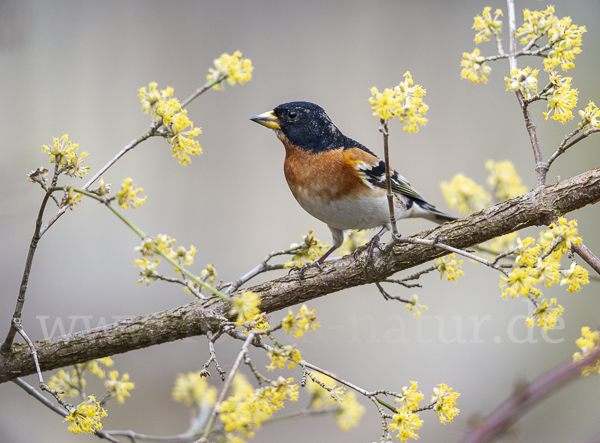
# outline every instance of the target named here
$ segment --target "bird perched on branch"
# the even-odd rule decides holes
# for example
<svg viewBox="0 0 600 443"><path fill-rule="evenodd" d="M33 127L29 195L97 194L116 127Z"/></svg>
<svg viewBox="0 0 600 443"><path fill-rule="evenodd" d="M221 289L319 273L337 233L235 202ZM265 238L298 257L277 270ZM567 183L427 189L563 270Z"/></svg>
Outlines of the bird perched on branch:
<svg viewBox="0 0 600 443"><path fill-rule="evenodd" d="M333 246L313 264L319 266L335 250L343 244L344 231L352 229L362 230L382 227L381 231L373 238L371 248L391 226L388 200L386 194L385 163L366 147L341 133L322 108L314 103L298 101L281 104L272 110L255 116L251 120L273 130L286 149L284 172L290 190L300 205L311 215L327 224L333 236ZM396 220L411 217L422 217L438 223L455 220L455 218L439 211L410 186L407 180L391 169L391 179Z"/></svg>

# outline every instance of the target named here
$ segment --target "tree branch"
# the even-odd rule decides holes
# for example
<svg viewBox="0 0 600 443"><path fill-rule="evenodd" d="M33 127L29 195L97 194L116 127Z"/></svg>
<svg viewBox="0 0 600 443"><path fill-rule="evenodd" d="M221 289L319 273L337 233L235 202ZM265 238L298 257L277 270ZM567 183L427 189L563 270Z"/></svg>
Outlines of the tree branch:
<svg viewBox="0 0 600 443"><path fill-rule="evenodd" d="M96 328L35 343L41 367L44 371L197 335L205 335L207 331L217 332L220 323L228 316L229 303L212 299L208 302L197 301L166 311L139 317ZM496 205L465 218L417 234L415 238L440 241L449 246L464 249L502 235L531 226L547 225L557 217L600 201L600 167L554 185L541 187L522 196ZM411 268L446 254L445 250L425 245L407 244L396 244L385 247L382 251L374 249L367 275L364 265L367 254L367 246L356 252L356 257L349 255L337 261L324 263L323 270L308 270L301 284L295 276L286 276L249 288L260 296L262 310L268 313L276 311L348 288L384 280L399 271ZM12 352L0 357L0 384L35 372L35 364L26 345L13 343ZM202 307L211 302L211 307Z"/></svg>

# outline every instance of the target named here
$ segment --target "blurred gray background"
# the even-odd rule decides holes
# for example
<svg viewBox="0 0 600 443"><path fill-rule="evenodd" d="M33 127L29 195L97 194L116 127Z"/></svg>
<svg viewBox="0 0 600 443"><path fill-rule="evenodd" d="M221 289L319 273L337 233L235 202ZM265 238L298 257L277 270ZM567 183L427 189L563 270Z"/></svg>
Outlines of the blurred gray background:
<svg viewBox="0 0 600 443"><path fill-rule="evenodd" d="M371 87L394 87L407 69L426 90L429 124L417 134L405 134L398 122L391 122L391 162L431 203L448 212L438 185L461 171L483 184L485 160L512 160L529 188L536 184L533 159L522 117L513 93L506 93L507 62L494 63L488 85L474 85L460 78L461 53L474 50L472 20L488 3L477 1L194 1L5 1L0 2L0 69L2 96L0 119L6 124L0 147L1 224L4 238L0 272L0 334L3 340L11 318L42 191L26 179L27 172L49 162L40 147L65 133L90 155L86 162L94 173L122 147L148 127L149 117L142 113L136 90L152 81L175 88L175 95L182 100L205 81L207 70L221 53L241 50L256 66L252 82L207 93L189 107L189 116L204 132L198 139L205 152L185 168L178 165L164 139L151 139L127 155L104 176L115 188L128 176L145 189L146 205L126 213L148 234L169 233L182 245L197 247L195 271L213 262L223 282L238 278L273 250L286 248L312 227L320 240L331 242L327 227L304 212L294 200L283 178L283 148L273 134L247 119L289 100L308 100L322 105L342 131L382 155L381 137L367 101ZM465 262L465 277L456 283L441 281L434 273L421 279L424 289L389 288L407 298L416 292L430 309L418 321L400 304L385 301L374 287L361 287L314 301L322 328L299 341L287 336L286 343L297 343L306 359L365 388L397 390L417 379L427 401L434 387L443 381L458 391L461 413L452 424L440 425L433 413L424 413L420 441L460 441L479 414L488 414L518 386L572 357L581 326L599 327L598 282L572 295L562 289L544 290L545 296L557 296L565 309L563 328L543 335L538 328L529 333L523 322L529 308L522 300L501 300L498 274L487 268ZM35 259L24 312L24 328L33 339L42 339L57 324L68 332L174 307L192 301L179 287L160 282L138 286L134 247L140 242L118 219L94 202L86 201L59 221L41 241ZM130 374L137 387L124 406L110 402L104 429L132 429L141 433L168 435L185 431L190 420L187 407L170 399L176 373L197 371L208 357L205 338L196 338L115 356L116 368ZM563 387L521 418L504 442L591 441L600 435L597 417L598 375ZM0 442L71 442L95 438L70 435L60 418L10 383L0 386ZM588 28L575 69L568 72L579 91L580 110L590 99L600 103L600 1L554 1L556 13ZM380 419L372 405L362 399L367 411L360 426L348 434L338 429L331 416L306 419L261 429L255 441L332 441L370 442L380 438ZM599 165L600 135L576 146L552 166L548 182L578 174ZM543 120L543 103L532 107L546 159L565 134L576 126ZM587 207L568 217L578 219L582 238L591 249L600 252L599 207ZM229 370L241 343L224 338L217 343L217 354L224 369ZM400 232L409 235L433 226L427 221L401 221ZM518 0L516 8L544 9L547 3ZM520 66L541 66L541 60L519 60ZM479 45L484 54L494 54L494 43ZM295 409L304 406L308 397L302 394ZM505 2L495 1L489 5L505 9ZM261 352L252 351L253 358L262 363ZM538 227L521 234L538 236ZM222 386L215 375L210 383ZM50 204L46 219L55 212Z"/></svg>

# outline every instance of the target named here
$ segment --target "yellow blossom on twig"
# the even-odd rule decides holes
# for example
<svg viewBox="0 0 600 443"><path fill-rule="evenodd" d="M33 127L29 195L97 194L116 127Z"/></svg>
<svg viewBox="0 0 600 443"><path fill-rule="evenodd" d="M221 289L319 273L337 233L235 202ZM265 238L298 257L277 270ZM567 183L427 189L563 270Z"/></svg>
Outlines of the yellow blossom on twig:
<svg viewBox="0 0 600 443"><path fill-rule="evenodd" d="M547 112L543 112L547 121L549 117L564 124L567 120L571 120L573 118L572 109L577 103L578 89L571 89L571 77L562 77L553 71L550 76L550 81L552 85L545 97L547 97Z"/></svg>
<svg viewBox="0 0 600 443"><path fill-rule="evenodd" d="M230 312L237 315L236 325L243 326L247 322L252 321L257 314L261 313L258 307L260 303L259 295L253 292L247 291L233 299L232 307Z"/></svg>
<svg viewBox="0 0 600 443"><path fill-rule="evenodd" d="M42 151L47 153L50 158L50 163L56 163L63 168L67 176L83 178L82 177L86 174L89 167L81 165L88 154L84 150L78 158L77 152L79 145L69 141L67 133L60 137L62 138L54 138L51 146L43 145Z"/></svg>
<svg viewBox="0 0 600 443"><path fill-rule="evenodd" d="M512 162L507 160L505 161L494 162L493 160L488 160L484 166L491 172L487 179L487 183L494 191L495 198L500 202L520 196L526 192L527 188L522 184L520 176L517 173Z"/></svg>
<svg viewBox="0 0 600 443"><path fill-rule="evenodd" d="M295 337L300 338L306 332L315 330L320 326L316 319L316 309L309 309L306 305L302 305L298 313L294 316L293 312L290 308L288 314L282 321L282 326L288 335L292 332Z"/></svg>
<svg viewBox="0 0 600 443"><path fill-rule="evenodd" d="M418 296L415 293L412 297L411 301L406 304L406 309L410 311L414 311L413 316L418 318L423 314L421 313L425 311L429 308L427 306L422 304L419 300ZM462 271L459 271L461 274L462 276Z"/></svg>
<svg viewBox="0 0 600 443"><path fill-rule="evenodd" d="M88 396L87 401L80 403L76 408L74 407L66 417L64 421L68 421L69 425L68 430L74 434L83 433L93 433L97 430L102 429L101 419L107 415L106 411L104 410L96 400L94 396Z"/></svg>
<svg viewBox="0 0 600 443"><path fill-rule="evenodd" d="M425 117L428 107L422 99L426 92L420 85L412 85L414 84L411 74L407 71L404 75L404 80L397 86L392 89L386 88L383 92L379 92L376 87L371 88L371 93L372 97L368 100L372 106L373 116L385 120L396 118L405 123L404 132L416 132L419 125L424 125L428 122Z"/></svg>
<svg viewBox="0 0 600 443"><path fill-rule="evenodd" d="M250 59L242 58L242 54L240 51L236 51L232 54L223 53L219 58L214 60L214 68L209 68L209 73L207 76L207 81L212 81L216 80L220 77L225 75L227 83L232 86L236 84L244 84L252 78L253 67ZM222 90L224 89L222 82L212 87L215 89Z"/></svg>
<svg viewBox="0 0 600 443"><path fill-rule="evenodd" d="M588 127L587 128L599 129L600 125L600 110L596 107L595 103L590 101L585 109L578 112L583 121L579 124L581 129Z"/></svg>
<svg viewBox="0 0 600 443"><path fill-rule="evenodd" d="M464 214L468 214L479 211L484 208L490 203L491 197L483 187L461 173L459 173L449 182L442 182L440 185L445 199L448 205L451 209L455 209Z"/></svg>
<svg viewBox="0 0 600 443"><path fill-rule="evenodd" d="M302 360L300 351L294 346L290 345L286 345L281 348L276 348L268 350L268 356L271 361L271 364L266 366L267 369L271 371L277 368L283 368L287 360L288 364L288 368L291 369Z"/></svg>
<svg viewBox="0 0 600 443"><path fill-rule="evenodd" d="M573 361L577 362L586 356L600 345L600 331L593 331L588 327L586 326L581 329L582 336L575 342L580 349L580 352L575 352L573 356ZM582 375L585 377L594 372L600 373L600 357L589 365L582 368Z"/></svg>
<svg viewBox="0 0 600 443"><path fill-rule="evenodd" d="M434 265L440 273L440 278L443 279L444 278L449 281L456 281L457 277L461 277L463 273L459 266L463 263L463 260L456 260L454 255L456 254L452 253L446 256L437 258L434 263Z"/></svg>
<svg viewBox="0 0 600 443"><path fill-rule="evenodd" d="M295 252L290 261L285 263L284 268L291 268L295 266L302 267L313 262L323 255L323 250L326 246L313 236L313 230L310 228L308 235L302 236L302 244L292 243L289 249Z"/></svg>
<svg viewBox="0 0 600 443"><path fill-rule="evenodd" d="M567 289L568 292L572 293L580 290L580 286L588 284L589 280L588 271L579 265L573 262L568 270L564 270L560 271L562 278L560 282L561 287L562 286L568 283L569 287Z"/></svg>
<svg viewBox="0 0 600 443"><path fill-rule="evenodd" d="M538 82L537 78L538 70L536 69L532 70L529 66L524 69L519 69L510 71L511 77L504 77L507 82L507 87L506 91L514 91L512 92L520 91L526 98L530 98L532 94L537 92L538 88L537 89Z"/></svg>
<svg viewBox="0 0 600 443"><path fill-rule="evenodd" d="M538 306L535 310L532 317L527 317L526 322L529 327L532 327L536 324L541 327L546 333L549 329L553 329L556 324L558 317L562 314L563 308L560 304L553 308L552 306L557 304L557 298L552 298L549 304L546 299L542 299Z"/></svg>
<svg viewBox="0 0 600 443"><path fill-rule="evenodd" d="M521 44L527 44L532 40L541 38L548 30L558 19L554 14L555 10L553 6L548 6L546 10L542 11L532 11L526 8L523 12L525 22L522 27L518 28L515 37L521 37Z"/></svg>
<svg viewBox="0 0 600 443"><path fill-rule="evenodd" d="M436 412L441 423L452 422L454 418L460 411L456 406L456 398L462 394L455 392L446 385L442 383L433 389L434 393L431 398L431 403L434 403L434 411Z"/></svg>
<svg viewBox="0 0 600 443"><path fill-rule="evenodd" d="M112 397L116 397L119 404L124 403L126 397L131 397L130 391L135 388L134 383L129 381L129 374L126 373L121 376L121 379L119 379L119 372L115 370L116 371L112 371L108 374L108 378L105 382L105 387L109 389L110 395Z"/></svg>
<svg viewBox="0 0 600 443"><path fill-rule="evenodd" d="M485 64L486 60L481 54L479 49L476 47L472 53L463 53L463 59L461 63L462 68L460 76L476 84L480 82L487 83L488 78L487 77L490 73L492 69L489 65Z"/></svg>
<svg viewBox="0 0 600 443"><path fill-rule="evenodd" d="M502 21L498 18L504 15L501 9L495 9L493 18L490 13L491 7L484 7L482 15L475 16L472 28L478 31L474 39L477 44L485 41L489 41L492 35L498 35L501 33Z"/></svg>
<svg viewBox="0 0 600 443"><path fill-rule="evenodd" d="M396 413L392 417L392 422L388 425L388 429L392 431L398 431L397 437L402 442L406 442L409 438L418 439L419 435L415 432L423 425L423 420L419 419L419 415L404 407L396 409Z"/></svg>
<svg viewBox="0 0 600 443"><path fill-rule="evenodd" d="M185 374L178 374L175 383L172 393L172 398L176 401L184 403L188 406L200 407L206 405L211 407L215 404L217 397L217 390L214 386L210 386L199 371Z"/></svg>
<svg viewBox="0 0 600 443"><path fill-rule="evenodd" d="M142 205L146 201L147 195L142 198L136 196L143 191L143 188L138 188L133 185L133 180L130 178L126 178L121 186L121 190L114 197L117 201L119 205L122 209L126 209L127 207L136 208Z"/></svg>

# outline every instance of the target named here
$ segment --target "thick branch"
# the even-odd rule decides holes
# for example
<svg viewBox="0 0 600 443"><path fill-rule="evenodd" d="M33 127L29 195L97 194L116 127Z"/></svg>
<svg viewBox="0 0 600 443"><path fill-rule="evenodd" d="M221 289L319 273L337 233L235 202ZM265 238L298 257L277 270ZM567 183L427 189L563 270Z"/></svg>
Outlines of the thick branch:
<svg viewBox="0 0 600 443"><path fill-rule="evenodd" d="M207 309L203 309L201 300L174 309L36 343L41 369L48 370L197 335L203 335L209 330L216 331L228 306L218 299ZM557 217L600 200L600 167L557 184L540 188L467 217L418 234L416 238L435 240L450 246L464 249L502 235L531 226L547 225ZM411 244L396 244L381 251L374 249L367 275L365 271L366 247L358 252L355 259L352 254L332 263L325 262L322 270L312 269L307 271L301 285L295 276L286 276L249 288L261 296L261 309L266 312L276 311L348 288L381 281L399 271L411 268L446 254L444 250L431 246ZM35 373L35 365L26 345L14 344L12 351L0 360L0 383Z"/></svg>

